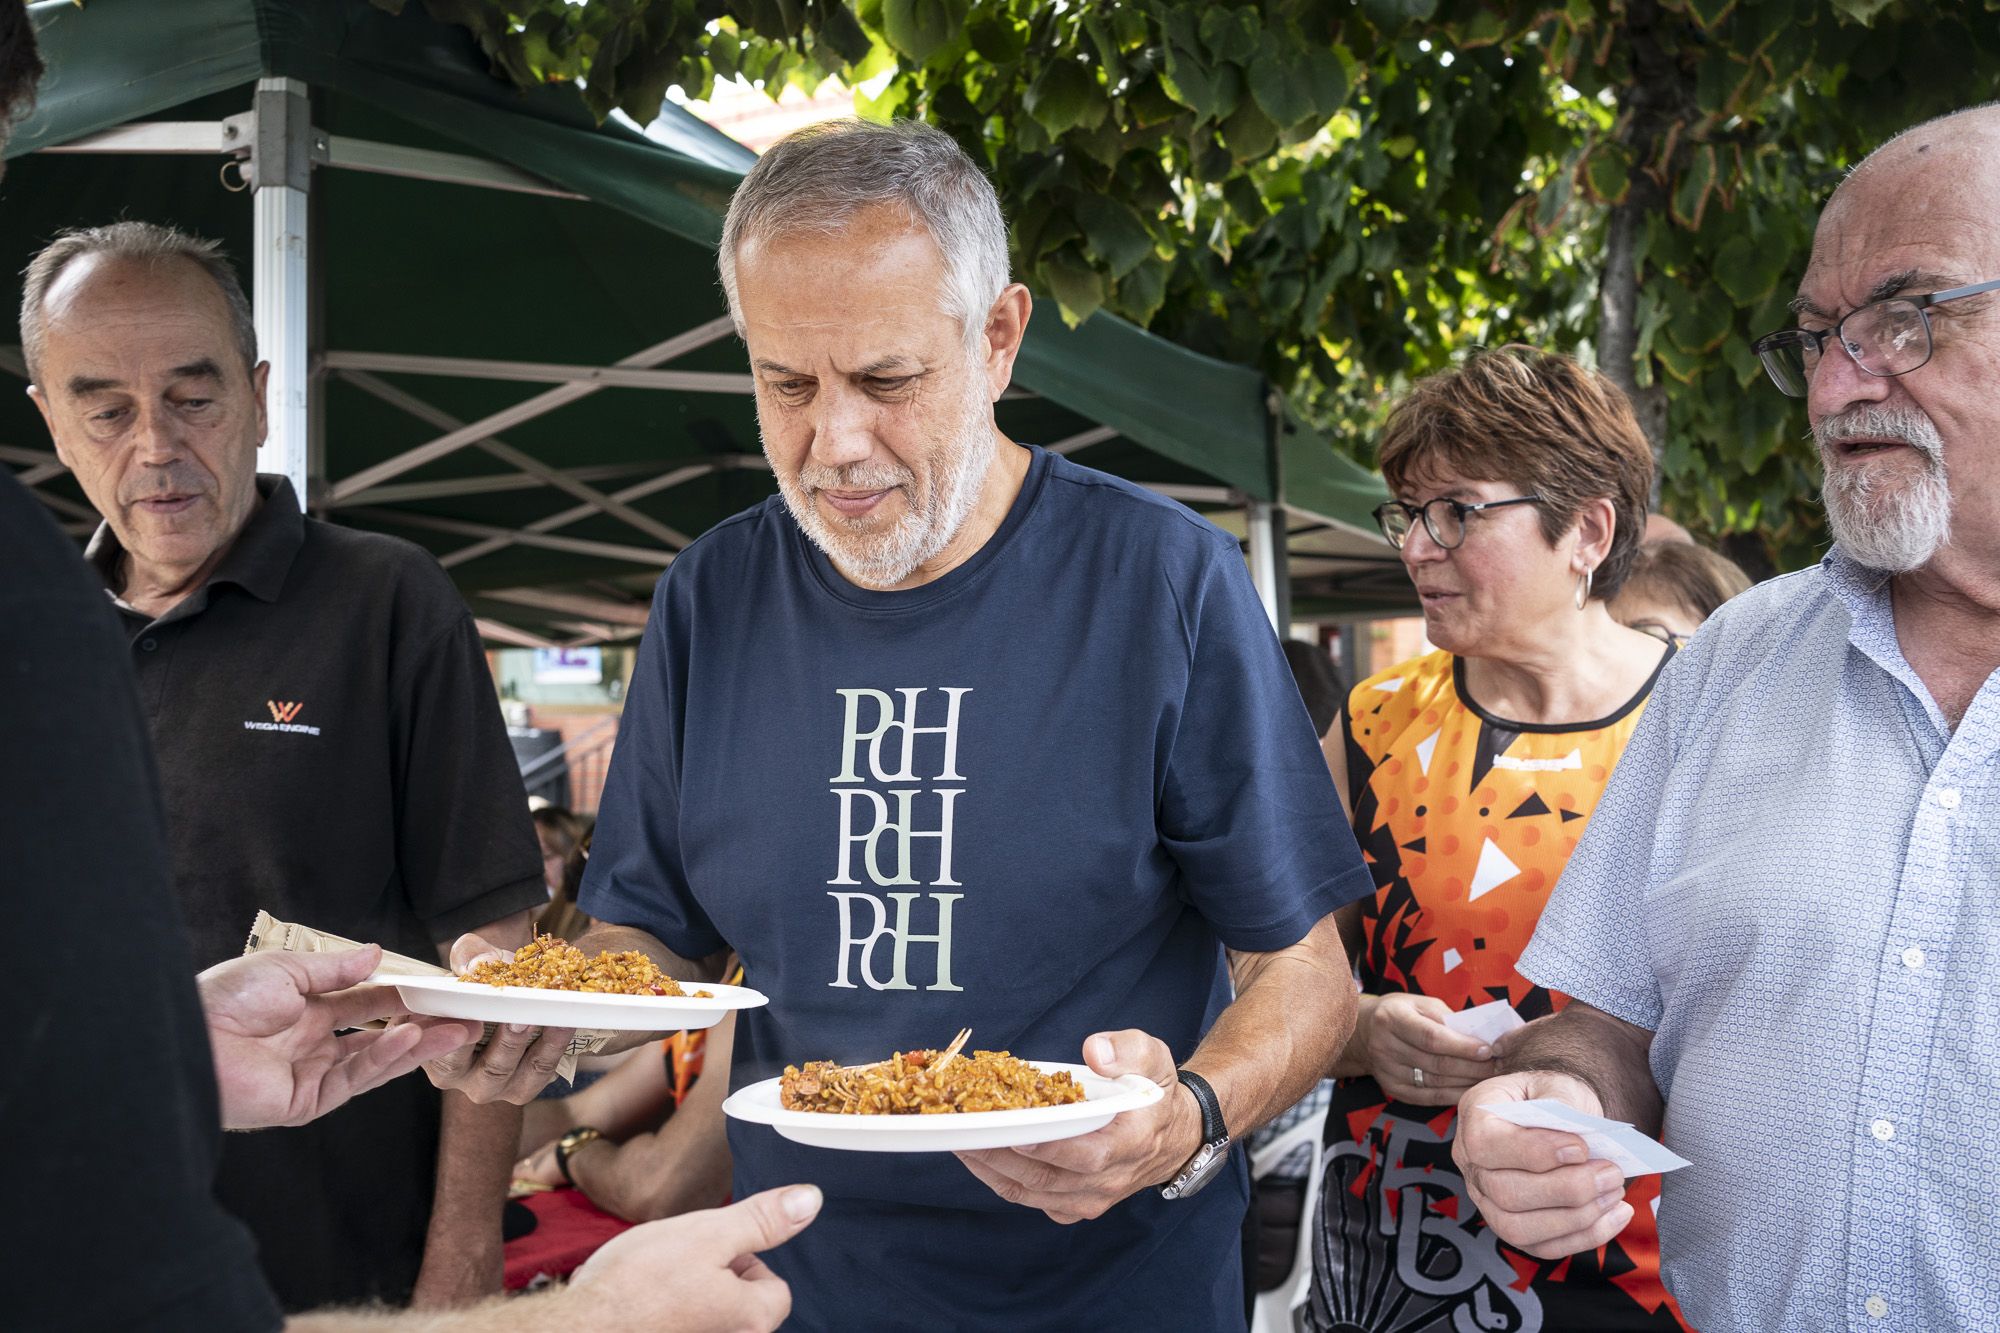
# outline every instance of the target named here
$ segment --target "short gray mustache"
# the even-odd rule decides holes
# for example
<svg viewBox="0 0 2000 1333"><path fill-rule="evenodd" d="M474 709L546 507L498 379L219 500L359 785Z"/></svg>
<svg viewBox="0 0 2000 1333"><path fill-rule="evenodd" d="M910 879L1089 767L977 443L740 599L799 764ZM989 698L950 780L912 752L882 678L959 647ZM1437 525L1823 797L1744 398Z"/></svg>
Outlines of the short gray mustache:
<svg viewBox="0 0 2000 1333"><path fill-rule="evenodd" d="M802 470L799 475L800 484L811 490L845 489L868 490L888 489L908 484L913 479L906 473L876 475L827 471Z"/></svg>
<svg viewBox="0 0 2000 1333"><path fill-rule="evenodd" d="M1909 411L1863 408L1824 419L1813 428L1814 437L1823 446L1859 439L1890 438L1907 444L1934 459L1941 454L1934 426L1927 417Z"/></svg>

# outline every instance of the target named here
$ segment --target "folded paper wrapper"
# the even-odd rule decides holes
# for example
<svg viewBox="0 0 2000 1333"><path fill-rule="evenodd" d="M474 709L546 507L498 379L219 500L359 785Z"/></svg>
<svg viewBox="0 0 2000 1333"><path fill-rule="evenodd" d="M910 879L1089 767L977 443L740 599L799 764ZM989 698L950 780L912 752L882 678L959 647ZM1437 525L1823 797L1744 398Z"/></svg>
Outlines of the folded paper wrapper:
<svg viewBox="0 0 2000 1333"><path fill-rule="evenodd" d="M245 955L268 950L304 953L337 953L362 948L363 944L298 924L279 921L266 911L259 911L247 938ZM577 1030L556 1070L556 1076L567 1081L573 1077L579 1055L601 1053L612 1039L620 1034L595 1030ZM450 969L384 950L376 970L376 975L450 976ZM487 1023L478 1044L482 1048L493 1036L495 1024ZM386 1025L378 1021L363 1026L376 1028Z"/></svg>

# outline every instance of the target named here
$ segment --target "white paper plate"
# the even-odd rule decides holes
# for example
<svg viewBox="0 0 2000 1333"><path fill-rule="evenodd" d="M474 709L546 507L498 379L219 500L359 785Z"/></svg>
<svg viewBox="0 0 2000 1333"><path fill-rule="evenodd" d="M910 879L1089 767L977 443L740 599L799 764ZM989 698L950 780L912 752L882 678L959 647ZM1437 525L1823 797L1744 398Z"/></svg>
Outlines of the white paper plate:
<svg viewBox="0 0 2000 1333"><path fill-rule="evenodd" d="M983 1112L918 1115L850 1115L786 1110L780 1102L780 1079L769 1079L740 1089L723 1102L724 1113L747 1122L769 1125L785 1138L812 1146L853 1151L894 1152L938 1152L989 1149L1049 1142L1085 1134L1107 1125L1117 1114L1155 1104L1165 1095L1161 1086L1137 1074L1107 1080L1082 1065L1031 1061L1043 1073L1068 1072L1085 1088L1086 1101L1057 1106Z"/></svg>
<svg viewBox="0 0 2000 1333"><path fill-rule="evenodd" d="M646 996L566 991L472 983L448 976L406 976L377 974L369 980L396 987L404 1003L413 1013L474 1021L601 1030L667 1032L711 1027L732 1011L765 1006L769 998L750 988L710 983L684 984L686 989L709 990L714 998Z"/></svg>

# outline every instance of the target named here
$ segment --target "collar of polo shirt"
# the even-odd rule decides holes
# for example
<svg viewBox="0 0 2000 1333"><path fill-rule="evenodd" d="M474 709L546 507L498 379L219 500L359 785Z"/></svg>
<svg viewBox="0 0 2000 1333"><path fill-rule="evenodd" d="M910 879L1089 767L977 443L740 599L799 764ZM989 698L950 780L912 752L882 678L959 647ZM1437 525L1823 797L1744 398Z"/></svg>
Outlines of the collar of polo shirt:
<svg viewBox="0 0 2000 1333"><path fill-rule="evenodd" d="M305 536L304 516L289 478L276 474L259 474L255 480L260 501L219 565L195 596L219 584L234 584L264 602L275 602ZM101 523L85 549L85 557L99 573L108 589L118 589L119 565L125 553L108 523Z"/></svg>

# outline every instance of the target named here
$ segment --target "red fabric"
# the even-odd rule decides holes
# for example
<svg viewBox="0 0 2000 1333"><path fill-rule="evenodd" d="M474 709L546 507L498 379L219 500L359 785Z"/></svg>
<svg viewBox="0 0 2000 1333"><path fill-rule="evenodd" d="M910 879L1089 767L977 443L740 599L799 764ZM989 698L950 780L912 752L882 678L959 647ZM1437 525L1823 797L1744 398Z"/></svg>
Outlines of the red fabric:
<svg viewBox="0 0 2000 1333"><path fill-rule="evenodd" d="M565 1187L528 1196L521 1201L537 1216L536 1230L506 1244L504 1285L510 1292L528 1287L537 1277L564 1278L582 1264L598 1247L633 1225L598 1208L581 1191Z"/></svg>

